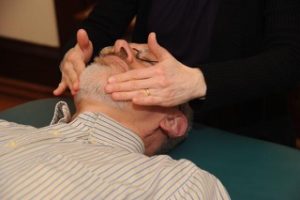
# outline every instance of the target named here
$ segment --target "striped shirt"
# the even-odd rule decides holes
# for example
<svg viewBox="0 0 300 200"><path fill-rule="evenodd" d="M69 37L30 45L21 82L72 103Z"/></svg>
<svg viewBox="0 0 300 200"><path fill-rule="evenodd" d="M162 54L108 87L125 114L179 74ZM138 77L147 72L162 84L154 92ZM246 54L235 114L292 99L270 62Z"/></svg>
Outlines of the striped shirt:
<svg viewBox="0 0 300 200"><path fill-rule="evenodd" d="M53 119L53 124L42 128L37 128L6 121L0 119L0 199L131 199L210 199L229 199L227 192L218 179L186 159L174 160L166 155L161 155L149 157L144 155L144 145L140 137L114 120L100 113L82 113L69 123L63 122L69 119L68 109L64 103L60 103L59 109L55 111L55 115Z"/></svg>

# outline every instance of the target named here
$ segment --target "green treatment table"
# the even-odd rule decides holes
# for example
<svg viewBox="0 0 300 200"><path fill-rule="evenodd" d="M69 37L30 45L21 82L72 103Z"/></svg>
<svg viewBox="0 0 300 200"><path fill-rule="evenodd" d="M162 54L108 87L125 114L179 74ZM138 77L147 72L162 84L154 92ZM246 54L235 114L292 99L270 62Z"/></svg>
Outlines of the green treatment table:
<svg viewBox="0 0 300 200"><path fill-rule="evenodd" d="M220 179L227 189L232 199L243 200L300 200L300 151L284 146L237 135L220 130L195 124L187 140L168 154L176 159L183 158L190 159L201 168L206 170L215 175ZM54 106L59 99L57 98L51 98L32 101L0 112L0 118L20 123L32 125L38 127L48 125L52 117ZM66 99L69 103L73 105L70 99Z"/></svg>

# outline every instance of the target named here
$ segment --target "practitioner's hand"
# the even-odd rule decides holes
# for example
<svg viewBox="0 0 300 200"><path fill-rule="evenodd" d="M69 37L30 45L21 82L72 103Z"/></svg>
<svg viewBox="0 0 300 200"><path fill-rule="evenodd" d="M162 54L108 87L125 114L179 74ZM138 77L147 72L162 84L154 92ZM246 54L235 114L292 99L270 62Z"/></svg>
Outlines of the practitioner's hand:
<svg viewBox="0 0 300 200"><path fill-rule="evenodd" d="M73 95L79 90L79 76L81 73L85 68L87 63L90 59L92 55L93 49L92 43L91 42L86 31L82 29L80 29L77 33L77 44L66 53L62 61L61 60L60 69L62 74L62 78L61 81L58 86L53 92L54 95L61 95L68 87Z"/></svg>
<svg viewBox="0 0 300 200"><path fill-rule="evenodd" d="M150 33L148 39L148 47L150 51L157 59L158 63L153 66L145 68L132 70L125 73L115 75L109 78L105 89L107 93L111 93L114 100L132 100L134 104L145 105L174 106L188 101L192 99L205 96L206 92L206 85L203 74L199 69L189 67L179 62L165 49L157 43L155 33ZM146 92L141 93L141 89Z"/></svg>

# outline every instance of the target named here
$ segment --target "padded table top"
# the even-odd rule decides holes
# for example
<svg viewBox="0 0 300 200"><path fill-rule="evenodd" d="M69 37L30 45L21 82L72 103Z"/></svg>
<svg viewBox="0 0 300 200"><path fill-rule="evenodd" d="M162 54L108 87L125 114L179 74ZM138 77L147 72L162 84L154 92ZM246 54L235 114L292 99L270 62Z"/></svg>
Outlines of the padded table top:
<svg viewBox="0 0 300 200"><path fill-rule="evenodd" d="M191 160L199 166L215 175L220 179L227 189L232 199L251 200L284 200L300 200L300 151L292 148L229 133L216 129L206 127L196 126L191 132L190 136L186 141L171 152L170 155L174 158L186 158Z"/></svg>
<svg viewBox="0 0 300 200"><path fill-rule="evenodd" d="M232 199L245 200L284 200L300 200L300 151L295 149L259 140L233 134L219 130L195 124L187 140L171 152L169 153L172 157L177 159L182 158L190 159L200 167L212 173L220 179L227 189ZM34 101L20 105L8 110L0 112L0 118L20 123L33 125L39 127L49 124L53 112L54 106L58 100L57 98ZM70 100L66 100L70 103Z"/></svg>

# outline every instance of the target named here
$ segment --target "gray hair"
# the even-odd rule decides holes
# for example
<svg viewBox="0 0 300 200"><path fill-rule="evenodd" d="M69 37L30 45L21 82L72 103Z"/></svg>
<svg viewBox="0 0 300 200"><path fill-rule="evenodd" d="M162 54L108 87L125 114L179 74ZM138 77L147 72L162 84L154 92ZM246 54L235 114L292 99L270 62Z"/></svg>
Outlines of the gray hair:
<svg viewBox="0 0 300 200"><path fill-rule="evenodd" d="M78 102L83 100L84 99L91 99L95 101L99 101L107 103L110 106L112 106L116 108L123 108L123 107L126 102L116 101L112 100L111 95L105 93L104 91L104 87L106 83L109 76L112 75L112 71L110 67L101 64L96 62L94 62L85 69L80 76L80 87L78 92L76 96L75 97L75 102Z"/></svg>

